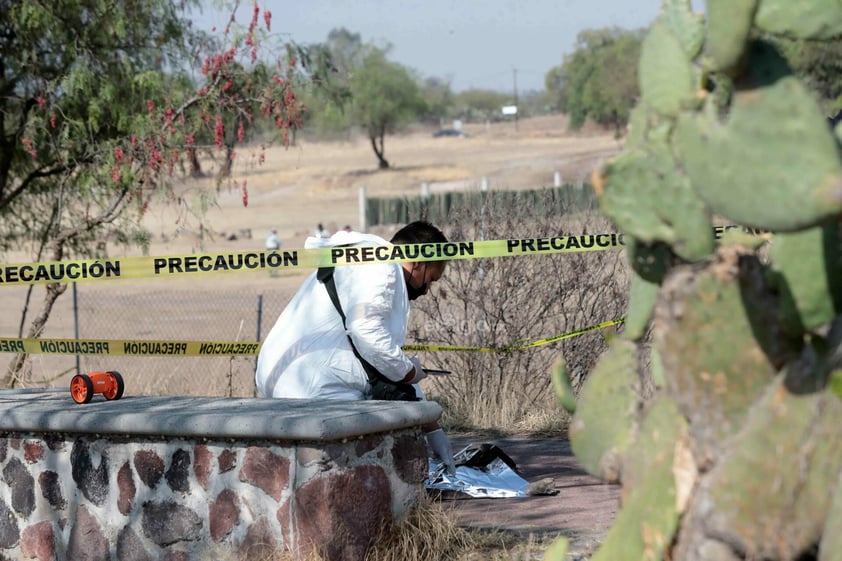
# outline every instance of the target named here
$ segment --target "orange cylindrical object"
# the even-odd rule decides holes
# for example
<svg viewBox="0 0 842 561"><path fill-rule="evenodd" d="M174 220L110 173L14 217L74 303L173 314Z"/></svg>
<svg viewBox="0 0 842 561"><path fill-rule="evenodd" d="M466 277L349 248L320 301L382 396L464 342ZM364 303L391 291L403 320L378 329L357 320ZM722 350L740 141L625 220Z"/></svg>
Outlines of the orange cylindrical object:
<svg viewBox="0 0 842 561"><path fill-rule="evenodd" d="M113 393L117 391L117 386L116 381L113 376L106 372L92 372L88 374L93 384L94 394L107 393Z"/></svg>

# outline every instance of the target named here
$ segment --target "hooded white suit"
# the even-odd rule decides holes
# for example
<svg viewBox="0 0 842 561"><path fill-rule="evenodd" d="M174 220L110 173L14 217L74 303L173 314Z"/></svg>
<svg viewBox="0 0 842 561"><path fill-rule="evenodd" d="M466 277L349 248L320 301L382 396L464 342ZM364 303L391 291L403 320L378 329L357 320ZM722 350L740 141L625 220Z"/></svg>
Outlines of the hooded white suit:
<svg viewBox="0 0 842 561"><path fill-rule="evenodd" d="M259 396L265 397L290 398L365 399L370 393L367 374L353 353L339 314L332 303L325 286L318 281L314 272L306 280L280 316L264 341L258 357L255 381ZM401 265L397 263L336 266L334 276L339 300L346 317L346 327L359 353L382 374L395 381L401 381L414 366L401 348L405 342L409 315L409 302ZM387 241L375 235L341 231L326 239L311 237L305 243L306 248L346 245L391 245Z"/></svg>

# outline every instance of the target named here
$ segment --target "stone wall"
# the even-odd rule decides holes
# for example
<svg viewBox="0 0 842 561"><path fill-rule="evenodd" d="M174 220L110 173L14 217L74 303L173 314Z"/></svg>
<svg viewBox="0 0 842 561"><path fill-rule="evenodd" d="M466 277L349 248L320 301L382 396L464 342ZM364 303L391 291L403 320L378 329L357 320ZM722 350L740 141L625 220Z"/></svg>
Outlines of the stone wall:
<svg viewBox="0 0 842 561"><path fill-rule="evenodd" d="M273 553L287 551L301 558L317 547L327 560L360 561L378 532L399 521L421 496L427 465L424 436L416 426L331 441L158 437L147 435L106 435L51 432L2 432L0 441L0 560L77 561L196 561L263 560Z"/></svg>

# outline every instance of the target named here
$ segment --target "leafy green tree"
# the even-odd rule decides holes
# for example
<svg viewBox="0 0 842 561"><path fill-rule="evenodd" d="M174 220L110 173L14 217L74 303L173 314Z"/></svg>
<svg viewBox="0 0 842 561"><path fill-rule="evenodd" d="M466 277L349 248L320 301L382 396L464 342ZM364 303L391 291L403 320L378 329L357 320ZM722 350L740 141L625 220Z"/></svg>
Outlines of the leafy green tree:
<svg viewBox="0 0 842 561"><path fill-rule="evenodd" d="M454 105L455 97L451 87L450 82L437 77L428 77L421 82L420 86L422 95L426 103L426 107L423 117L424 121L432 124L441 125L451 114Z"/></svg>
<svg viewBox="0 0 842 561"><path fill-rule="evenodd" d="M455 104L455 113L466 121L487 120L497 120L501 114L501 110L504 105L512 104L513 100L512 95L491 90L481 89L470 89L461 92L456 95Z"/></svg>
<svg viewBox="0 0 842 561"><path fill-rule="evenodd" d="M366 129L373 150L378 160L379 169L389 168L389 162L385 159L384 139L386 134L394 132L399 127L418 118L426 107L417 84L411 72L404 66L387 59L385 50L373 46L350 77L349 84L351 100L348 110L351 123Z"/></svg>
<svg viewBox="0 0 842 561"><path fill-rule="evenodd" d="M582 31L578 36L575 50L564 57L563 65L551 69L544 79L549 92L555 95L559 109L570 116L570 129L579 130L588 118L601 125L614 128L618 132L628 122L629 114L639 96L639 88L637 82L637 66L643 34L641 30L631 31L615 28Z"/></svg>
<svg viewBox="0 0 842 561"><path fill-rule="evenodd" d="M353 70L362 63L364 54L369 47L363 44L360 34L351 32L344 28L330 30L326 42L307 45L289 45L290 52L300 61L302 71L298 77L297 90L301 92L308 110L304 120L305 126L312 127L321 135L331 135L348 132L350 125L350 120L345 110L351 96L349 81Z"/></svg>
<svg viewBox="0 0 842 561"><path fill-rule="evenodd" d="M208 138L212 147L231 158L224 148L228 133L241 140L255 119L268 119L284 132L297 127L301 108L289 81L279 74L255 81L251 72L271 25L271 14L255 5L250 22L239 32L229 24L219 39L193 31L188 11L191 2L112 0L69 0L62 2L0 2L0 251L27 249L35 261L105 257L108 242L146 246L149 236L137 224L153 198L181 206L185 217L207 206L207 195L199 198L198 210L186 197L175 195L172 183L183 161L197 146L197 139ZM47 283L43 308L26 324L31 289L23 308L19 336L39 337L57 298L66 291L67 283ZM26 355L17 356L0 385L13 386L26 378ZM231 179L248 204L248 186Z"/></svg>

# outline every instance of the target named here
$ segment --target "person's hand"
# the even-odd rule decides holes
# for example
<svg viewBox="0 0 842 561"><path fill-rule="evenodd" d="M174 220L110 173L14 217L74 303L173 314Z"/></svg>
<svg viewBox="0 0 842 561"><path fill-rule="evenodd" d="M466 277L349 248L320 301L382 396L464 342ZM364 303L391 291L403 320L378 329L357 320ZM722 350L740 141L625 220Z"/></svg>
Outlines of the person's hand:
<svg viewBox="0 0 842 561"><path fill-rule="evenodd" d="M416 384L423 379L427 377L427 373L423 369L417 356L410 357L410 360L414 367L415 373L409 383Z"/></svg>
<svg viewBox="0 0 842 561"><path fill-rule="evenodd" d="M447 436L441 428L426 433L427 440L435 455L445 464L448 475L455 475L456 471L451 444Z"/></svg>

